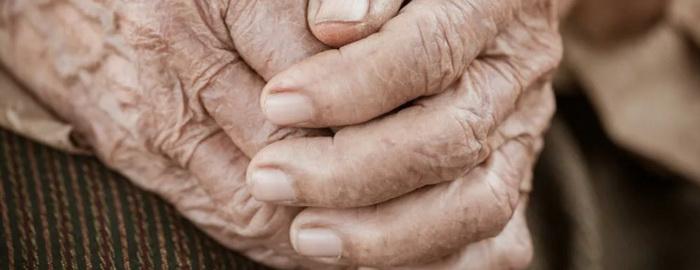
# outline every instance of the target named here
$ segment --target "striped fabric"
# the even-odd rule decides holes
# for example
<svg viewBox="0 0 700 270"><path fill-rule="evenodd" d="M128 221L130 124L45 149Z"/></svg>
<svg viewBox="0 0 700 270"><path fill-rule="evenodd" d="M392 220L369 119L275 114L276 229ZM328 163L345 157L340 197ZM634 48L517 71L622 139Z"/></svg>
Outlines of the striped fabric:
<svg viewBox="0 0 700 270"><path fill-rule="evenodd" d="M188 221L180 217L174 209L154 195L141 191L119 175L110 171L93 158L68 155L27 140L4 130L0 130L0 220L0 269L222 269L260 269L264 268L222 247L199 231Z"/></svg>

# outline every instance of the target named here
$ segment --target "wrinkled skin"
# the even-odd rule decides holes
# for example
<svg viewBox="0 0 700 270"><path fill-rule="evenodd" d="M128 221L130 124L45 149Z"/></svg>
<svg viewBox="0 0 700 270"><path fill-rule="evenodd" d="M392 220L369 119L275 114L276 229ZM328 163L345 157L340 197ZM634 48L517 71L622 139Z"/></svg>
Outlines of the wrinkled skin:
<svg viewBox="0 0 700 270"><path fill-rule="evenodd" d="M419 265L409 269L498 269L521 268L527 265L532 252L524 219L525 197L529 190L530 170L541 144L541 136L554 109L548 77L560 57L556 23L546 7L514 8L513 18L503 20L502 34L489 36L477 31L474 37L482 48L461 48L480 57L451 72L450 78L434 87L432 97L404 96L379 109L367 104L364 115L343 116L342 111L321 113L328 117L299 127L323 127L356 124L376 118L372 122L344 128L335 134L338 154L346 153L352 165L365 171L351 173L336 164L331 178L347 196L328 198L328 186L311 182L320 177L308 171L310 177L294 205L345 207L375 205L350 209L301 208L261 202L253 198L246 183L246 168L287 161L274 159L295 153L302 165L319 167L328 166L311 155L316 148L294 149L308 139L286 140L261 150L271 143L287 138L311 136L322 142L331 131L320 129L283 128L266 119L258 105L285 73L302 72L299 78L321 76L320 86L348 80L291 65L327 49L305 28L309 19L313 33L330 46L339 46L373 32L396 11L391 7L372 16L373 20L344 28L328 23L313 25L317 1L310 2L308 19L305 13L307 1L100 1L7 1L0 2L0 60L13 74L59 115L73 124L106 164L128 176L134 183L165 198L196 225L223 244L261 262L280 268L323 268L316 261L297 254L291 245L296 231L310 224L321 224L346 233L342 258L320 261L331 264L388 266ZM351 186L348 178L380 179L376 164L361 163L362 149L386 151L386 167L402 175L391 175L370 190ZM366 130L387 124L411 132L362 134ZM341 103L357 106L376 98L360 94ZM385 118L378 115L415 98L413 105ZM377 136L403 146L403 151L375 144ZM407 117L417 117L423 125L405 126L400 123ZM415 144L425 144L426 153L409 153ZM407 64L386 54L376 60ZM422 156L433 158L429 163L414 165ZM396 185L397 176L416 180ZM302 63L311 66L323 53ZM444 137L435 138L430 131L446 132ZM268 79L267 93L260 94ZM388 186L398 187L393 192L386 191ZM398 156L416 157L401 161ZM248 165L251 156L258 162ZM396 89L391 83L385 89ZM447 110L458 114L442 114Z"/></svg>
<svg viewBox="0 0 700 270"><path fill-rule="evenodd" d="M300 260L288 243L288 226L298 209L259 203L249 195L243 179L249 156L270 142L286 137L314 134L310 131L280 128L264 120L257 107L259 94L264 84L263 77L274 74L286 66L326 48L305 29L305 1L274 1L274 5L241 1L228 3L213 1L118 1L11 1L2 3L2 42L0 47L3 64L63 118L74 124L104 162L124 174L144 189L158 193L198 226L228 247L237 250L254 259L279 267L294 267ZM266 33L255 36L250 33L257 22L264 24L284 22L285 27L265 28ZM271 47L276 36L287 44L283 47Z"/></svg>
<svg viewBox="0 0 700 270"><path fill-rule="evenodd" d="M305 256L340 257L338 261L351 264L389 266L419 263L457 252L466 245L498 235L511 219L529 185L526 180L541 145L541 137L554 110L550 77L561 57L561 44L557 28L558 8L552 0L500 0L443 1L413 0L375 34L336 50L329 50L306 59L272 78L263 90L260 103L267 118L276 124L301 127L344 126L332 136L293 139L277 142L265 148L254 157L246 174L255 198L287 205L309 206L296 217L292 225L291 238L296 250ZM528 264L526 258L511 264L493 256L481 256L500 268L521 268ZM511 258L528 257L511 254ZM324 244L325 250L314 248Z"/></svg>

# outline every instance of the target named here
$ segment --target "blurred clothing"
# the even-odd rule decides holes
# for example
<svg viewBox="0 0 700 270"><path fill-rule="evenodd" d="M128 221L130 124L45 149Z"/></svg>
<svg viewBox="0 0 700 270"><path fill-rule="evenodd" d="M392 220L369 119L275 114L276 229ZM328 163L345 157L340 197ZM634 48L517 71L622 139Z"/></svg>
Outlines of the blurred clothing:
<svg viewBox="0 0 700 270"><path fill-rule="evenodd" d="M25 90L5 69L0 66L0 102L0 126L61 150L73 153L89 153L88 149L78 146L72 137L73 127L57 118L44 106L31 96L30 92Z"/></svg>
<svg viewBox="0 0 700 270"><path fill-rule="evenodd" d="M111 171L93 157L70 155L18 136L7 130L0 129L0 215L0 267L7 269L224 269L268 269L218 244L181 216L174 208L154 194L145 192L120 175Z"/></svg>
<svg viewBox="0 0 700 270"><path fill-rule="evenodd" d="M665 1L661 0L590 0L578 2L564 26L565 59L557 82L559 112L547 137L545 149L537 168L529 216L536 252L533 269L700 269L700 176L700 0Z"/></svg>
<svg viewBox="0 0 700 270"><path fill-rule="evenodd" d="M674 2L651 0L655 3L671 3L670 7L660 7L652 3L645 4L656 8L648 8L630 16L629 22L618 22L607 28L596 24L601 22L592 19L583 21L575 14L564 28L565 57L564 69L569 72L570 77L577 81L590 99L610 138L619 145L670 170L678 173L700 184L700 0L679 0ZM625 9L615 9L600 5L602 15L614 10L619 18L625 15ZM577 15L578 8L589 13L592 5L583 0L572 12ZM617 0L608 3L626 2L632 10L639 9L645 5L637 5L637 1Z"/></svg>
<svg viewBox="0 0 700 270"><path fill-rule="evenodd" d="M573 95L558 98L560 109L546 138L546 144L536 169L528 216L536 254L532 269L539 270L580 269L637 269L641 270L670 269L700 269L700 205L700 187L686 178L657 166L617 145L608 138L585 95Z"/></svg>

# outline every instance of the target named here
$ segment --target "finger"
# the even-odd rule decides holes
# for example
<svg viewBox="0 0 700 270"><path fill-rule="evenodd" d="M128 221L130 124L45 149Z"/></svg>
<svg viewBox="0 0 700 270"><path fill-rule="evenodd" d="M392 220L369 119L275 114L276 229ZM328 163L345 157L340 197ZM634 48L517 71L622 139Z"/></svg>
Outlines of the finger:
<svg viewBox="0 0 700 270"><path fill-rule="evenodd" d="M527 198L524 196L520 201L513 217L508 223L500 234L492 238L486 239L476 243L468 245L455 254L449 256L428 264L418 266L391 268L395 270L450 270L454 269L469 270L490 270L513 269L524 269L529 266L533 256L533 250L531 236L529 232L525 215L525 211L527 206Z"/></svg>
<svg viewBox="0 0 700 270"><path fill-rule="evenodd" d="M366 266L394 266L418 264L428 262L456 252L465 245L498 235L510 219L519 200L519 185L527 171L531 169L535 154L530 140L525 139L509 141L496 151L484 165L475 169L464 177L456 181L422 189L400 198L381 204L363 208L347 209L309 208L303 211L295 218L290 231L293 246L301 255L324 258L341 258L340 262Z"/></svg>
<svg viewBox="0 0 700 270"><path fill-rule="evenodd" d="M309 0L308 17L309 26L313 34L322 42L329 46L337 48L364 38L378 31L382 25L391 18L395 16L399 9L403 0L355 0L351 1L343 0Z"/></svg>
<svg viewBox="0 0 700 270"><path fill-rule="evenodd" d="M401 14L388 21L379 33L337 50L331 50L316 55L275 76L264 89L261 104L267 118L278 125L315 126L327 127L360 123L374 118L418 97L436 94L444 90L461 76L465 69L487 44L491 42L520 6L521 1L509 0L430 1L426 0L415 0L404 7Z"/></svg>
<svg viewBox="0 0 700 270"><path fill-rule="evenodd" d="M332 138L321 137L277 143L265 149L254 158L249 169L248 180L257 199L303 205L334 207L343 207L368 205L401 195L422 186L454 179L483 160L492 148L501 144L503 140L522 134L538 135L546 128L554 110L554 103L548 79L561 57L561 44L555 31L551 31L548 16L532 13L533 18L518 17L519 24L503 32L501 37L485 52L487 56L474 62L459 81L448 92L418 101L416 105L370 123L342 129ZM536 33L522 32L534 26ZM503 125L503 120L512 118L510 124Z"/></svg>
<svg viewBox="0 0 700 270"><path fill-rule="evenodd" d="M248 65L266 80L299 61L327 49L328 48L315 38L307 26L306 12L309 0L287 0L283 1L273 0L245 0L241 1L231 1L225 20L236 49Z"/></svg>
<svg viewBox="0 0 700 270"><path fill-rule="evenodd" d="M248 178L254 196L260 200L297 205L328 207L352 207L370 205L400 196L423 186L453 180L483 161L489 154L492 148L501 144L502 140L521 135L538 136L546 127L554 108L551 90L546 85L536 84L522 96L518 84L513 83L513 79L498 74L514 74L507 69L512 63L489 63L475 62L461 84L449 92L422 102L418 105L364 125L344 128L331 137L319 137L290 140L273 144L264 149L255 156L249 167ZM504 119L516 116L518 121L507 121L509 125L501 125Z"/></svg>

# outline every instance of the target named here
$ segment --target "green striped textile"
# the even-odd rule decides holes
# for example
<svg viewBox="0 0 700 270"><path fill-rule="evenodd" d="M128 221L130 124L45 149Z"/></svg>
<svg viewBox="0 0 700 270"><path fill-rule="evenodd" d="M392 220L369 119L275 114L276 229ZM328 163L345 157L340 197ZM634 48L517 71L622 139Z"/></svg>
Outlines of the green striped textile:
<svg viewBox="0 0 700 270"><path fill-rule="evenodd" d="M175 210L156 196L138 189L121 176L109 170L94 158L69 155L38 144L4 130L0 130L0 220L0 269L266 269L221 246L196 229L191 223L179 216Z"/></svg>

